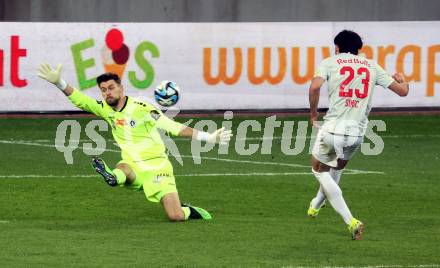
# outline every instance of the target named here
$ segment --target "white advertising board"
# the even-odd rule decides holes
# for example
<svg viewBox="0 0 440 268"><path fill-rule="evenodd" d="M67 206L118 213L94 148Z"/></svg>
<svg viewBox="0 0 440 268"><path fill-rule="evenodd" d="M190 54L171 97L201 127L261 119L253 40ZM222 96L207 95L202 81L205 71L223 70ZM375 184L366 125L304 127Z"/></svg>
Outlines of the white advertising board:
<svg viewBox="0 0 440 268"><path fill-rule="evenodd" d="M277 23L49 23L15 23L1 22L0 27L0 95L2 101L0 111L77 111L59 90L37 77L38 66L43 62L63 65L63 78L70 84L99 99L100 95L94 79L101 73L111 71L119 73L127 95L145 98L152 100L153 88L163 80L172 80L181 87L181 98L177 105L181 110L240 109L292 109L308 107L308 86L320 61L334 53L333 38L341 29L350 29L359 33L364 39L364 55L379 62L389 73L402 72L412 84L409 97L401 98L384 89L376 89L373 103L374 107L411 107L436 106L440 104L440 22L333 22ZM323 95L319 107L327 107L327 99Z"/></svg>

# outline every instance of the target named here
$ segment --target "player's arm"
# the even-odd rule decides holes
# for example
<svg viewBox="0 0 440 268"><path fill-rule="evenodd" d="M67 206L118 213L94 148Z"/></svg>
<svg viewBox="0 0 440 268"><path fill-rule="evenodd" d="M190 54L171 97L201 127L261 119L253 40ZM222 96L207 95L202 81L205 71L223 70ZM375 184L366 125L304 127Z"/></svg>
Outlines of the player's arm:
<svg viewBox="0 0 440 268"><path fill-rule="evenodd" d="M386 72L381 66L376 63L375 64L375 65L377 73L377 79L376 84L380 85L385 88L389 89L398 95L403 97L408 95L409 90L409 85L405 80L403 75L399 73L397 73L392 76L387 73Z"/></svg>
<svg viewBox="0 0 440 268"><path fill-rule="evenodd" d="M41 78L53 84L64 93L75 106L81 109L95 114L100 116L103 106L102 102L96 100L82 93L78 90L67 84L61 77L61 71L62 67L60 64L54 69L47 63L43 63L40 67L38 75Z"/></svg>
<svg viewBox="0 0 440 268"><path fill-rule="evenodd" d="M161 129L162 129L175 136L186 137L193 138L200 141L205 141L211 143L215 143L226 144L230 140L232 136L232 132L223 128L217 130L212 133L204 132L184 125L171 119L164 115L158 111L154 110L150 112L151 117L156 120L156 126Z"/></svg>
<svg viewBox="0 0 440 268"><path fill-rule="evenodd" d="M318 127L319 129L318 118L319 114L318 113L318 106L320 95L320 89L325 82L328 77L328 73L327 60L323 60L319 65L311 82L309 90L309 94L310 116L310 120L313 126Z"/></svg>
<svg viewBox="0 0 440 268"><path fill-rule="evenodd" d="M405 81L403 74L397 73L392 76L392 77L394 80L388 87L390 90L394 92L398 95L402 97L407 96L407 95L409 91L409 83Z"/></svg>
<svg viewBox="0 0 440 268"><path fill-rule="evenodd" d="M53 84L65 94L66 96L70 96L73 92L73 88L68 85L61 77L62 64L57 65L56 69L54 69L47 63L42 63L40 66L38 74L39 77Z"/></svg>
<svg viewBox="0 0 440 268"><path fill-rule="evenodd" d="M319 114L318 113L318 106L320 95L320 89L325 82L325 79L319 76L315 76L312 80L309 90L309 94L310 114L310 120L312 124L316 127L319 127L317 123Z"/></svg>
<svg viewBox="0 0 440 268"><path fill-rule="evenodd" d="M179 133L179 136L186 137L190 137L199 141L205 141L211 143L227 144L230 140L233 135L231 130L227 130L223 127L219 129L218 129L212 133L210 133L198 130L184 125Z"/></svg>

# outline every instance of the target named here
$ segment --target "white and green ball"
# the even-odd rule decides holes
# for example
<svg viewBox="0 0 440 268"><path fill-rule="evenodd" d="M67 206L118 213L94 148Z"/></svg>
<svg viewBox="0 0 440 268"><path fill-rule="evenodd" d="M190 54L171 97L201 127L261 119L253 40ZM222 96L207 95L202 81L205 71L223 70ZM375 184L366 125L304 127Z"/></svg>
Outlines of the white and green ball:
<svg viewBox="0 0 440 268"><path fill-rule="evenodd" d="M175 105L178 101L180 96L180 90L178 86L173 82L168 80L164 80L157 86L154 92L154 96L156 101L159 105L168 107L171 106Z"/></svg>

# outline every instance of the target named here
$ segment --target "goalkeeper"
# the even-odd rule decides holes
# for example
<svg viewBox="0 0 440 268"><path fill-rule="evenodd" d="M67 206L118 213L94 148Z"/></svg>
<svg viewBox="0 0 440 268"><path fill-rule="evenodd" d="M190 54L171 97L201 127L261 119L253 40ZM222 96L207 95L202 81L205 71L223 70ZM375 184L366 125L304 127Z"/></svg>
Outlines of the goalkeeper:
<svg viewBox="0 0 440 268"><path fill-rule="evenodd" d="M124 88L117 74L105 73L97 77L97 83L102 95L103 101L96 100L84 94L67 84L61 77L61 64L54 70L48 63L43 63L40 67L38 76L55 85L66 95L73 104L82 110L90 112L104 119L112 127L112 135L121 149L122 160L112 170L101 158L92 157L92 166L105 180L109 186L122 186L143 191L148 201L161 203L170 221L182 221L190 219L211 219L211 214L202 208L181 204L177 190L172 166L166 154L166 149L157 129L162 129L175 136L191 137L201 141L224 144L228 142L232 135L230 130L219 129L213 133L203 132L183 125L164 116L161 111L149 104L124 95Z"/></svg>

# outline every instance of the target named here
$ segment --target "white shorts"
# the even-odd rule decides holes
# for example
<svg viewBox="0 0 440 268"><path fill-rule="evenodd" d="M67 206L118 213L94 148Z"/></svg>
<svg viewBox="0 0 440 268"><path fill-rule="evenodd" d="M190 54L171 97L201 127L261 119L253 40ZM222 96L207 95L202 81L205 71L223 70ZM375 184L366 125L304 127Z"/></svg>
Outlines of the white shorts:
<svg viewBox="0 0 440 268"><path fill-rule="evenodd" d="M319 130L312 150L312 154L317 160L326 165L333 167L337 167L337 159L350 160L363 142L363 136L352 136L337 134L330 133L322 130Z"/></svg>

